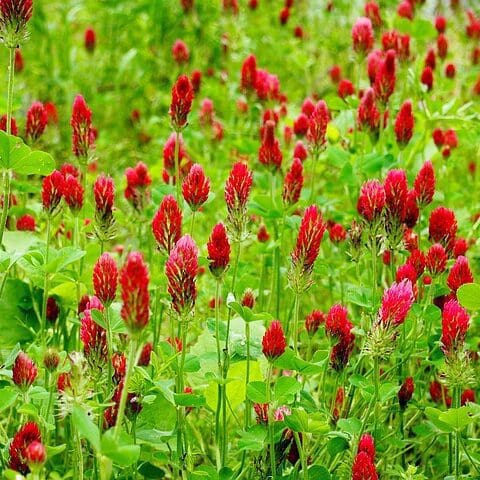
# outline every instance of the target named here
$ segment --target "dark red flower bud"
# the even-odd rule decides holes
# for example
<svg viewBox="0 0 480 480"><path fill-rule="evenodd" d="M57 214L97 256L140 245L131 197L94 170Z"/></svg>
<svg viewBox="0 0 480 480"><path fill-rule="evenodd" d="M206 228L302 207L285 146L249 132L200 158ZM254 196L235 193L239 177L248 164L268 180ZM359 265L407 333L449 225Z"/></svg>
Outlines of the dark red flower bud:
<svg viewBox="0 0 480 480"><path fill-rule="evenodd" d="M219 222L214 228L207 244L209 267L213 275L217 277L221 277L229 266L230 258L230 246L224 225Z"/></svg>
<svg viewBox="0 0 480 480"><path fill-rule="evenodd" d="M187 122L187 117L191 109L191 107L194 96L193 88L189 79L186 75L181 75L177 80L172 89L172 99L169 112L173 127L177 130L179 130L186 126Z"/></svg>
<svg viewBox="0 0 480 480"><path fill-rule="evenodd" d="M157 243L159 249L165 254L169 254L175 244L181 238L182 217L182 213L175 199L172 195L166 195L163 199L160 206L153 219L152 224L152 231Z"/></svg>
<svg viewBox="0 0 480 480"><path fill-rule="evenodd" d="M35 219L32 215L26 214L18 218L16 224L16 229L19 231L30 231L34 232L36 229L36 223Z"/></svg>
<svg viewBox="0 0 480 480"><path fill-rule="evenodd" d="M260 146L258 154L259 162L264 165L278 171L281 166L282 160L282 154L278 140L275 136L275 121L268 120L264 126L264 133L261 146Z"/></svg>
<svg viewBox="0 0 480 480"><path fill-rule="evenodd" d="M257 235L258 242L265 243L269 240L270 236L267 230L265 225L261 224L263 225L260 225Z"/></svg>
<svg viewBox="0 0 480 480"><path fill-rule="evenodd" d="M84 42L85 48L89 53L93 53L95 49L96 45L96 34L93 28L90 27L85 30L84 37Z"/></svg>
<svg viewBox="0 0 480 480"><path fill-rule="evenodd" d="M60 361L60 357L58 353L53 349L49 348L46 352L43 359L43 364L48 371L51 372L55 371L58 367Z"/></svg>
<svg viewBox="0 0 480 480"><path fill-rule="evenodd" d="M241 302L242 306L252 309L254 308L256 299L254 293L252 289L246 289L244 292Z"/></svg>
<svg viewBox="0 0 480 480"><path fill-rule="evenodd" d="M349 96L351 96L355 94L355 88L353 84L350 80L346 79L342 79L339 83L338 87L337 92L340 98L344 99Z"/></svg>
<svg viewBox="0 0 480 480"><path fill-rule="evenodd" d="M254 90L256 84L257 70L256 57L253 55L249 55L242 65L241 72L241 80L240 85L241 89L245 92L250 92Z"/></svg>
<svg viewBox="0 0 480 480"><path fill-rule="evenodd" d="M51 174L44 178L42 186L42 199L43 207L47 214L51 215L56 212L62 198L64 190L64 182L65 184L64 176L58 170L54 170Z"/></svg>
<svg viewBox="0 0 480 480"><path fill-rule="evenodd" d="M436 242L442 244L448 252L451 252L453 248L457 231L457 223L454 212L444 207L437 207L431 214L429 220L429 237L432 242Z"/></svg>
<svg viewBox="0 0 480 480"><path fill-rule="evenodd" d="M395 50L391 49L386 52L385 58L379 65L375 77L375 81L373 86L376 98L385 106L387 104L390 97L393 93L395 89L396 77L396 69L395 65L396 61L396 54Z"/></svg>
<svg viewBox="0 0 480 480"><path fill-rule="evenodd" d="M423 207L431 203L435 192L435 175L432 163L430 161L426 161L418 173L415 179L414 184L414 188L417 194L417 200L419 205Z"/></svg>
<svg viewBox="0 0 480 480"><path fill-rule="evenodd" d="M430 66L426 66L422 72L421 77L421 83L425 85L427 87L427 91L430 91L433 87L433 72L431 67Z"/></svg>
<svg viewBox="0 0 480 480"><path fill-rule="evenodd" d="M47 113L44 106L41 102L34 102L32 104L27 112L26 127L26 138L34 141L41 137L45 130L48 120Z"/></svg>
<svg viewBox="0 0 480 480"><path fill-rule="evenodd" d="M414 117L412 111L412 103L409 99L402 104L399 112L395 122L395 132L397 143L403 146L408 144L413 135L414 121Z"/></svg>
<svg viewBox="0 0 480 480"><path fill-rule="evenodd" d="M301 160L297 158L294 158L290 170L286 173L284 181L282 196L283 201L285 205L289 206L293 205L298 202L302 189L304 180L303 175L303 166Z"/></svg>
<svg viewBox="0 0 480 480"><path fill-rule="evenodd" d="M177 64L181 64L189 62L190 55L189 50L187 46L183 40L177 39L174 43L172 47L172 56L174 60Z"/></svg>
<svg viewBox="0 0 480 480"><path fill-rule="evenodd" d="M440 15L435 18L435 27L438 33L444 33L446 29L447 23L447 21L445 17Z"/></svg>
<svg viewBox="0 0 480 480"><path fill-rule="evenodd" d="M312 336L317 332L321 324L325 323L327 317L325 313L324 313L319 310L314 310L306 317L305 322L305 327L309 335Z"/></svg>
<svg viewBox="0 0 480 480"><path fill-rule="evenodd" d="M30 469L27 463L26 454L28 446L34 442L41 442L41 433L38 425L34 422L28 422L15 434L9 448L10 459L8 464L9 468L24 475L30 474Z"/></svg>
<svg viewBox="0 0 480 480"><path fill-rule="evenodd" d="M398 393L398 398L400 407L403 411L413 396L415 385L412 377L407 377L401 387Z"/></svg>
<svg viewBox="0 0 480 480"><path fill-rule="evenodd" d="M445 59L447 55L448 51L448 41L446 36L442 33L437 37L437 47L438 55L441 59Z"/></svg>
<svg viewBox="0 0 480 480"><path fill-rule="evenodd" d="M444 306L442 314L442 333L441 340L442 350L447 357L458 352L463 349L466 335L470 322L470 317L464 308L462 308L456 300L450 300Z"/></svg>
<svg viewBox="0 0 480 480"><path fill-rule="evenodd" d="M150 363L151 354L153 349L153 345L150 341L143 346L138 363L139 366L148 366Z"/></svg>
<svg viewBox="0 0 480 480"><path fill-rule="evenodd" d="M375 446L373 438L370 434L366 433L361 436L361 437L359 441L357 453L363 452L367 453L371 460L374 462L376 453Z"/></svg>
<svg viewBox="0 0 480 480"><path fill-rule="evenodd" d="M32 385L37 377L38 371L36 366L33 360L31 360L29 356L23 352L20 352L17 356L15 360L14 364L12 368L12 379L15 384L20 387L25 389Z"/></svg>
<svg viewBox="0 0 480 480"><path fill-rule="evenodd" d="M47 301L46 316L47 320L52 323L55 323L58 318L60 311L58 304L55 298L53 297L48 297Z"/></svg>

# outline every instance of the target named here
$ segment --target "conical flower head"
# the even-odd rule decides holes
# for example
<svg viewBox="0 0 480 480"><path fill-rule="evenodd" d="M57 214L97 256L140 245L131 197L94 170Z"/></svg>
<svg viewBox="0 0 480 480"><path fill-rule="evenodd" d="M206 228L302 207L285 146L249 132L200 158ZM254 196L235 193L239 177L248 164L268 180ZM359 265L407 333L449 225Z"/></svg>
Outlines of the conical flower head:
<svg viewBox="0 0 480 480"><path fill-rule="evenodd" d="M321 99L316 105L314 110L309 120L309 125L307 133L307 140L311 149L318 150L326 144L326 135L328 123L330 119L330 113L327 104Z"/></svg>
<svg viewBox="0 0 480 480"><path fill-rule="evenodd" d="M34 141L41 137L44 132L47 125L48 120L47 113L44 106L41 102L34 102L32 104L27 112L26 129L26 137L31 140Z"/></svg>
<svg viewBox="0 0 480 480"><path fill-rule="evenodd" d="M408 144L413 135L413 130L415 122L414 117L412 111L412 103L409 99L402 104L402 105L395 121L395 132L397 143L402 146L404 146Z"/></svg>
<svg viewBox="0 0 480 480"><path fill-rule="evenodd" d="M40 430L38 426L35 422L28 422L22 426L22 427L15 435L10 445L9 450L10 459L8 464L9 468L24 475L30 474L30 469L27 463L27 457L26 452L30 444L34 442L41 442L42 439Z"/></svg>
<svg viewBox="0 0 480 480"><path fill-rule="evenodd" d="M45 177L42 184L42 203L44 209L48 215L52 215L57 212L57 210L63 195L65 182L64 177L60 171L54 170L51 174Z"/></svg>
<svg viewBox="0 0 480 480"><path fill-rule="evenodd" d="M387 105L389 99L395 89L396 78L395 71L396 53L392 49L387 52L384 60L380 64L377 71L373 87L375 92L376 97L384 106Z"/></svg>
<svg viewBox="0 0 480 480"><path fill-rule="evenodd" d="M65 176L64 185L64 189L63 194L65 202L68 206L74 215L78 214L82 208L84 200L84 191L83 187L77 177L69 174Z"/></svg>
<svg viewBox="0 0 480 480"><path fill-rule="evenodd" d="M363 184L357 204L357 210L360 215L363 216L366 221L370 223L380 218L386 203L386 194L384 186L377 180L369 180Z"/></svg>
<svg viewBox="0 0 480 480"><path fill-rule="evenodd" d="M372 23L370 19L366 17L361 17L356 20L351 32L352 36L353 48L355 52L365 55L373 48L374 42L374 37Z"/></svg>
<svg viewBox="0 0 480 480"><path fill-rule="evenodd" d="M172 300L172 307L178 314L182 315L190 313L194 307L197 295L196 282L196 278L198 271L198 249L194 241L189 235L185 235L178 240L171 252L165 266L165 271L168 283L168 291Z"/></svg>
<svg viewBox="0 0 480 480"><path fill-rule="evenodd" d="M72 146L73 152L77 157L84 158L88 157L89 151L94 148L95 136L95 131L92 125L92 113L85 100L82 95L76 95L73 105L70 124L72 129Z"/></svg>
<svg viewBox="0 0 480 480"><path fill-rule="evenodd" d="M400 223L404 221L406 213L408 190L408 184L405 170L400 169L389 170L384 184L386 205L389 217L395 219Z"/></svg>
<svg viewBox="0 0 480 480"><path fill-rule="evenodd" d="M433 275L437 275L445 271L448 258L445 250L442 245L437 243L431 246L427 252L425 256L425 266L428 272Z"/></svg>
<svg viewBox="0 0 480 480"><path fill-rule="evenodd" d="M102 173L96 180L94 184L93 189L96 210L101 218L103 218L111 215L113 210L114 201L115 195L115 187L113 179L109 176L106 176Z"/></svg>
<svg viewBox="0 0 480 480"><path fill-rule="evenodd" d="M267 120L264 126L264 132L261 146L260 146L258 154L259 162L264 165L274 170L278 170L281 166L282 160L282 154L279 142L275 135L275 122L272 120Z"/></svg>
<svg viewBox="0 0 480 480"><path fill-rule="evenodd" d="M403 411L405 409L408 403L411 399L413 395L415 386L414 382L412 377L407 377L401 386L399 391L398 396L400 407Z"/></svg>
<svg viewBox="0 0 480 480"><path fill-rule="evenodd" d="M442 328L441 345L442 350L446 356L450 356L456 354L464 348L466 334L470 323L470 317L464 308L462 308L456 300L450 300L445 305L442 314Z"/></svg>
<svg viewBox="0 0 480 480"><path fill-rule="evenodd" d="M379 323L380 323L387 327L391 326L396 327L404 322L414 301L412 284L408 278L398 283L393 283L384 293L379 313Z"/></svg>
<svg viewBox="0 0 480 480"><path fill-rule="evenodd" d="M33 11L33 0L2 0L0 3L0 28L3 41L8 48L18 48L28 37L28 33L26 27L27 23L31 19Z"/></svg>
<svg viewBox="0 0 480 480"><path fill-rule="evenodd" d="M352 480L378 480L378 476L375 465L370 457L366 452L362 451L356 455L352 468Z"/></svg>
<svg viewBox="0 0 480 480"><path fill-rule="evenodd" d="M431 241L442 244L449 253L452 250L454 245L457 231L457 223L455 215L453 211L444 207L439 207L432 211L429 220L429 237Z"/></svg>
<svg viewBox="0 0 480 480"><path fill-rule="evenodd" d="M210 190L210 180L206 177L202 167L198 164L194 164L185 178L182 185L182 191L184 199L192 211L196 211L207 201Z"/></svg>
<svg viewBox="0 0 480 480"><path fill-rule="evenodd" d="M27 388L32 385L36 378L38 373L37 367L32 359L26 354L24 352L20 352L17 356L14 363L12 370L12 379L14 383L18 386L22 388Z"/></svg>
<svg viewBox="0 0 480 480"><path fill-rule="evenodd" d="M175 244L181 238L182 217L182 213L175 198L171 195L166 195L163 199L160 206L153 219L152 224L152 230L158 246L161 251L166 254L169 254Z"/></svg>
<svg viewBox="0 0 480 480"><path fill-rule="evenodd" d="M467 283L474 283L473 275L468 262L467 258L461 255L456 258L455 263L452 267L447 278L447 284L450 289L455 293L461 286Z"/></svg>
<svg viewBox="0 0 480 480"><path fill-rule="evenodd" d="M214 228L207 244L208 256L210 263L209 268L213 275L217 277L221 277L228 267L230 260L230 252L231 250L225 227L222 223L218 223Z"/></svg>
<svg viewBox="0 0 480 480"><path fill-rule="evenodd" d="M109 253L103 253L102 255L96 263L93 269L93 282L95 294L105 306L109 305L115 300L118 278L118 269L115 261Z"/></svg>
<svg viewBox="0 0 480 480"><path fill-rule="evenodd" d="M269 361L273 361L279 357L284 353L287 346L285 336L281 324L277 319L270 324L263 337L262 342L262 351L265 356Z"/></svg>
<svg viewBox="0 0 480 480"><path fill-rule="evenodd" d="M414 188L417 193L418 202L420 206L426 206L432 202L435 191L435 176L433 166L430 161L426 161L418 173L415 179L414 184Z"/></svg>
<svg viewBox="0 0 480 480"><path fill-rule="evenodd" d="M169 112L174 129L179 130L186 126L187 122L187 118L191 108L194 96L193 88L189 78L185 75L181 75L177 80L172 89L172 98Z"/></svg>
<svg viewBox="0 0 480 480"><path fill-rule="evenodd" d="M285 176L282 194L283 201L286 206L291 206L297 203L300 197L304 181L303 174L303 165L300 159L294 158L291 166Z"/></svg>
<svg viewBox="0 0 480 480"><path fill-rule="evenodd" d="M121 295L123 303L121 311L121 316L131 333L136 333L144 328L147 324L149 320L149 294L148 290L149 282L149 275L147 266L144 261L141 253L137 252L133 252L128 255L125 263L121 269L119 281L121 286Z"/></svg>

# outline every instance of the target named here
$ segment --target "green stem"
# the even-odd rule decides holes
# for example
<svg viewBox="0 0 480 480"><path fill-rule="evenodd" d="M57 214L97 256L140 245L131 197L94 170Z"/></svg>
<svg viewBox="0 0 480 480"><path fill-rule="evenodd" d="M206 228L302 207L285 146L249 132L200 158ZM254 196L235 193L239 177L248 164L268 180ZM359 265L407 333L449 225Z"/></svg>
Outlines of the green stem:
<svg viewBox="0 0 480 480"><path fill-rule="evenodd" d="M372 271L372 314L375 310L376 306L376 301L377 279L377 247L376 230L376 226L372 228L371 235L371 249Z"/></svg>
<svg viewBox="0 0 480 480"><path fill-rule="evenodd" d="M245 382L246 392L250 379L250 323L246 322L245 326L246 346L246 375ZM249 429L251 417L251 405L250 401L246 395L245 400L245 430Z"/></svg>
<svg viewBox="0 0 480 480"><path fill-rule="evenodd" d="M11 133L11 123L13 104L14 69L15 52L15 48L9 48L8 84L7 87L7 119L6 132L9 136ZM3 174L3 182L4 186L3 191L3 206L0 223L0 246L3 245L3 237L6 225L8 214L10 200L11 182L11 173L9 169L4 169Z"/></svg>
<svg viewBox="0 0 480 480"><path fill-rule="evenodd" d="M194 211L192 211L191 217L190 232L190 236L193 238L194 225L195 221L195 216L196 212Z"/></svg>
<svg viewBox="0 0 480 480"><path fill-rule="evenodd" d="M217 390L217 401L215 419L215 435L216 441L217 463L217 468L219 469L224 465L224 460L219 453L223 451L222 444L222 432L220 419L223 402L224 389L222 384L219 382ZM221 284L221 280L217 279L216 283L215 298L215 336L217 355L218 379L221 383L223 376L223 372L220 341L219 316L219 301Z"/></svg>
<svg viewBox="0 0 480 480"><path fill-rule="evenodd" d="M379 417L378 406L379 408L379 387L380 379L379 360L376 355L374 358L374 406L375 404L374 411L374 438L377 438L377 429Z"/></svg>
<svg viewBox="0 0 480 480"><path fill-rule="evenodd" d="M49 275L47 271L47 268L49 260L50 241L51 219L49 214L47 217L46 233L46 237L45 266L44 284L43 293L43 298L41 320L41 331L40 333L43 346L45 351L46 341L46 331L47 317L46 319L47 311L48 294L49 286Z"/></svg>
<svg viewBox="0 0 480 480"><path fill-rule="evenodd" d="M128 394L128 386L130 378L133 372L134 366L136 362L137 352L137 339L133 337L130 340L129 351L127 359L127 364L126 373L124 379L123 388L121 394L116 423L114 433L114 437L117 442L118 440L119 436L125 412L126 403Z"/></svg>
<svg viewBox="0 0 480 480"><path fill-rule="evenodd" d="M183 407L177 406L177 450L178 462L182 473L183 471L183 463L187 454L186 447L184 440L184 426L185 412ZM187 325L183 316L180 320L180 325L182 345L182 350L180 358L180 362L178 367L177 384L177 394L183 394L184 390L184 369L186 354Z"/></svg>
<svg viewBox="0 0 480 480"><path fill-rule="evenodd" d="M274 427L274 420L273 403L271 400L271 387L272 377L273 365L270 361L268 368L267 380L266 391L268 410L268 427L269 449L270 460L271 476L272 480L275 480L276 476L276 467L275 450Z"/></svg>
<svg viewBox="0 0 480 480"><path fill-rule="evenodd" d="M109 305L105 305L105 322L107 333L107 339L108 361L108 378L110 382L112 378L112 349L113 345L112 334L109 315Z"/></svg>
<svg viewBox="0 0 480 480"><path fill-rule="evenodd" d="M176 195L176 199L179 207L181 203L181 191L180 178L179 155L180 132L177 128L175 131L176 135L175 139L174 160L175 158L175 175Z"/></svg>
<svg viewBox="0 0 480 480"><path fill-rule="evenodd" d="M300 299L300 295L299 293L295 293L294 306L294 325L293 332L294 350L296 355L298 356L298 343L299 317Z"/></svg>
<svg viewBox="0 0 480 480"><path fill-rule="evenodd" d="M456 429L455 434L455 479L458 480L460 479L460 436L461 434L459 429ZM461 402L461 390L458 386L454 390L454 408L459 409Z"/></svg>
<svg viewBox="0 0 480 480"><path fill-rule="evenodd" d="M301 441L298 432L294 432L294 436L297 447L300 457L300 461L303 474L303 480L308 480L308 467L305 452Z"/></svg>

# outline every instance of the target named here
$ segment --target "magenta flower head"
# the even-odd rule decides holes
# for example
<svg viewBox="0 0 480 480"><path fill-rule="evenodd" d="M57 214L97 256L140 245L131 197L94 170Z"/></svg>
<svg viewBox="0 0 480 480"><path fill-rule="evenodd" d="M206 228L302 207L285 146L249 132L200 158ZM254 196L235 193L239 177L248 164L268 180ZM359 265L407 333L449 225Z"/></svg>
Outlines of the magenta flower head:
<svg viewBox="0 0 480 480"><path fill-rule="evenodd" d="M357 204L357 211L367 222L371 223L379 219L382 213L386 203L386 194L384 186L377 180L369 180L363 184Z"/></svg>
<svg viewBox="0 0 480 480"><path fill-rule="evenodd" d="M45 462L47 457L46 452L46 448L42 443L38 441L33 441L35 442L30 443L27 448L25 452L25 458L30 469L34 470L40 468Z"/></svg>
<svg viewBox="0 0 480 480"><path fill-rule="evenodd" d="M375 77L375 81L373 86L377 100L385 107L387 104L390 97L393 93L395 89L396 77L396 55L395 50L391 49L386 52L385 59L380 62Z"/></svg>
<svg viewBox="0 0 480 480"><path fill-rule="evenodd" d="M146 326L149 320L149 294L148 290L149 282L149 275L147 266L144 261L141 253L137 252L133 252L128 255L125 263L120 272L121 295L123 303L121 311L121 315L128 328L132 334L138 333Z"/></svg>
<svg viewBox="0 0 480 480"><path fill-rule="evenodd" d="M29 140L34 141L41 137L44 132L47 125L48 120L47 113L44 106L41 102L34 102L32 104L27 112L26 129L26 136Z"/></svg>
<svg viewBox="0 0 480 480"><path fill-rule="evenodd" d="M31 19L33 11L33 0L2 0L0 3L0 28L2 38L7 48L18 48L28 37L28 32L26 28L28 21Z"/></svg>
<svg viewBox="0 0 480 480"><path fill-rule="evenodd" d="M359 17L356 21L352 29L352 37L353 47L354 51L360 54L365 55L372 50L374 43L374 36L373 32L372 23L370 19L365 17Z"/></svg>
<svg viewBox="0 0 480 480"><path fill-rule="evenodd" d="M291 286L297 291L301 291L310 286L311 282L310 276L313 270L314 263L318 256L321 242L326 229L326 225L324 221L321 213L314 204L306 209L302 219L295 247L291 255L292 265L292 269L289 275Z"/></svg>
<svg viewBox="0 0 480 480"><path fill-rule="evenodd" d="M23 352L20 352L17 356L14 363L12 370L12 378L14 383L18 386L25 389L32 385L36 378L38 373L38 370L33 360L31 360L29 356Z"/></svg>
<svg viewBox="0 0 480 480"><path fill-rule="evenodd" d="M41 442L41 433L38 425L34 422L28 422L15 434L9 448L9 453L10 457L8 466L11 469L24 475L28 475L30 473L30 469L28 465L27 450L30 445L35 442Z"/></svg>
<svg viewBox="0 0 480 480"><path fill-rule="evenodd" d="M171 252L165 266L165 271L168 284L168 291L172 300L172 307L179 315L183 316L190 313L194 308L197 295L196 282L196 278L198 271L198 249L194 241L189 235L185 235L178 240Z"/></svg>
<svg viewBox="0 0 480 480"><path fill-rule="evenodd" d="M152 231L158 246L159 250L168 255L171 251L176 242L180 239L181 235L182 219L182 213L175 198L171 195L166 195L163 199L152 221Z"/></svg>
<svg viewBox="0 0 480 480"><path fill-rule="evenodd" d="M472 272L469 266L468 259L464 256L461 255L456 258L455 263L452 267L449 274L447 278L447 284L454 294L463 284L469 283L473 283L474 280Z"/></svg>
<svg viewBox="0 0 480 480"><path fill-rule="evenodd" d="M81 95L77 95L73 104L70 124L72 129L72 148L74 155L86 161L90 150L94 148L94 143L96 134L92 124L92 112Z"/></svg>
<svg viewBox="0 0 480 480"><path fill-rule="evenodd" d="M230 258L230 252L231 250L224 224L218 223L214 228L207 244L208 258L210 262L209 266L210 270L215 277L221 277L229 266Z"/></svg>
<svg viewBox="0 0 480 480"><path fill-rule="evenodd" d="M410 100L406 100L402 105L395 121L395 129L396 141L400 146L404 146L408 144L413 135L413 130L415 122L414 117L412 111L412 103Z"/></svg>
<svg viewBox="0 0 480 480"><path fill-rule="evenodd" d="M277 319L270 324L263 337L262 342L262 351L266 358L271 362L272 362L281 356L285 351L287 346L285 336L281 324Z"/></svg>
<svg viewBox="0 0 480 480"><path fill-rule="evenodd" d="M384 293L381 306L379 312L379 323L383 324L386 327L396 327L404 322L414 301L413 290L411 280L405 279L398 283L393 283Z"/></svg>
<svg viewBox="0 0 480 480"><path fill-rule="evenodd" d="M303 165L300 159L294 158L291 166L285 176L283 188L282 195L283 202L285 206L291 206L297 203L300 197L304 181L303 172Z"/></svg>
<svg viewBox="0 0 480 480"><path fill-rule="evenodd" d="M115 300L118 278L118 269L115 261L109 253L103 253L102 255L96 263L93 269L93 282L95 294L100 300L104 306L108 306Z"/></svg>
<svg viewBox="0 0 480 480"><path fill-rule="evenodd" d="M456 300L450 300L445 305L442 314L442 333L441 340L442 350L447 358L459 352L464 348L465 338L470 322L470 318L466 310L462 308Z"/></svg>
<svg viewBox="0 0 480 480"><path fill-rule="evenodd" d="M194 164L185 178L182 185L182 191L184 199L194 213L207 201L210 190L210 180L206 177L202 167L198 164Z"/></svg>
<svg viewBox="0 0 480 480"><path fill-rule="evenodd" d="M178 131L185 127L187 123L187 118L191 108L194 96L193 88L189 78L185 75L181 75L177 80L172 89L172 98L169 113L173 128Z"/></svg>
<svg viewBox="0 0 480 480"><path fill-rule="evenodd" d="M74 215L77 215L82 208L84 200L84 190L78 178L72 175L68 174L65 178L64 183L64 189L63 194L65 201L70 209Z"/></svg>
<svg viewBox="0 0 480 480"><path fill-rule="evenodd" d="M48 216L52 216L58 212L58 208L63 195L65 182L64 177L60 171L54 170L51 174L45 177L42 184L42 192L41 194L43 207Z"/></svg>
<svg viewBox="0 0 480 480"><path fill-rule="evenodd" d="M309 125L306 137L310 147L313 151L317 151L325 145L326 141L326 135L328 123L330 119L330 113L326 103L321 99L316 105L314 110L309 119Z"/></svg>
<svg viewBox="0 0 480 480"><path fill-rule="evenodd" d="M246 215L247 211L247 204L250 194L253 181L253 174L244 163L238 162L233 165L225 186L225 198L228 214L227 218L228 222L228 226L235 239L242 239L245 233L245 229L247 221Z"/></svg>

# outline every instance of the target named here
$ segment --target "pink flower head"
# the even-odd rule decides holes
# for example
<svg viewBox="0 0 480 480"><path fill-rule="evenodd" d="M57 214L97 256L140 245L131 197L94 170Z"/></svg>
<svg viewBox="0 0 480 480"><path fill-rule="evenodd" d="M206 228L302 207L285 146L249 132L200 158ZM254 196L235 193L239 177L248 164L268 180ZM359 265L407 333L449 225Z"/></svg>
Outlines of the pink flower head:
<svg viewBox="0 0 480 480"><path fill-rule="evenodd" d="M28 355L21 351L17 356L14 363L12 370L12 378L14 383L18 386L22 388L27 388L33 384L38 374L38 370L34 362Z"/></svg>
<svg viewBox="0 0 480 480"><path fill-rule="evenodd" d="M120 272L119 282L121 286L121 295L123 303L121 311L121 316L132 334L141 330L147 325L149 319L149 294L148 290L149 280L149 275L147 266L144 261L141 253L137 252L131 252L128 256Z"/></svg>
<svg viewBox="0 0 480 480"><path fill-rule="evenodd" d="M377 180L369 180L363 184L357 204L357 210L360 215L363 216L366 221L371 223L378 219L382 213L386 203L386 194L384 186Z"/></svg>
<svg viewBox="0 0 480 480"><path fill-rule="evenodd" d="M210 263L209 266L210 270L214 276L221 277L228 267L230 260L230 252L231 250L225 227L222 223L218 223L214 228L207 244L208 258Z"/></svg>
<svg viewBox="0 0 480 480"><path fill-rule="evenodd" d="M285 176L282 194L282 198L285 205L289 206L293 205L298 202L302 189L304 181L303 174L303 166L301 160L297 158L294 158L291 167L287 172Z"/></svg>
<svg viewBox="0 0 480 480"><path fill-rule="evenodd" d="M370 19L365 17L359 17L356 21L352 29L351 35L352 33L353 48L355 52L365 55L373 49L374 39L372 23Z"/></svg>
<svg viewBox="0 0 480 480"><path fill-rule="evenodd" d="M384 293L381 306L379 312L379 322L388 327L391 326L396 327L404 322L414 301L412 283L407 278L398 283L393 283Z"/></svg>
<svg viewBox="0 0 480 480"><path fill-rule="evenodd" d="M384 186L385 192L386 205L389 216L398 219L399 223L405 221L408 191L408 184L405 171L401 169L395 169L389 171L385 180Z"/></svg>
<svg viewBox="0 0 480 480"><path fill-rule="evenodd" d="M183 40L177 39L174 43L172 47L172 56L174 60L177 64L181 64L189 62L190 55L189 50L187 46Z"/></svg>
<svg viewBox="0 0 480 480"><path fill-rule="evenodd" d="M256 57L253 55L249 55L246 59L242 65L241 72L241 80L240 84L241 88L244 92L250 92L255 90L256 82L257 70Z"/></svg>
<svg viewBox="0 0 480 480"><path fill-rule="evenodd" d="M444 306L442 314L442 332L441 341L442 349L445 355L449 356L463 349L466 335L470 321L470 317L464 308L462 308L456 300L450 300Z"/></svg>
<svg viewBox="0 0 480 480"><path fill-rule="evenodd" d="M300 225L299 232L297 238L296 245L291 255L292 262L295 269L299 268L303 273L308 275L312 272L314 264L319 252L321 241L326 230L326 226L321 213L314 204L306 209Z"/></svg>
<svg viewBox="0 0 480 480"><path fill-rule="evenodd" d="M413 135L414 121L414 117L412 111L412 103L409 99L402 104L399 112L395 122L395 132L397 143L403 146L408 144Z"/></svg>
<svg viewBox="0 0 480 480"><path fill-rule="evenodd" d="M76 95L73 105L70 124L72 129L72 145L73 153L78 157L88 157L89 151L94 148L94 143L96 134L92 124L92 112L81 95Z"/></svg>
<svg viewBox="0 0 480 480"><path fill-rule="evenodd" d="M166 263L165 268L168 284L168 292L171 296L173 309L180 315L186 314L193 310L197 295L196 282L196 278L198 271L198 249L195 243L189 235L185 235L179 239L172 250Z"/></svg>
<svg viewBox="0 0 480 480"><path fill-rule="evenodd" d="M194 96L193 88L189 78L185 75L180 75L172 88L172 98L169 112L174 129L179 130L186 126L187 122L187 118L191 108Z"/></svg>
<svg viewBox="0 0 480 480"><path fill-rule="evenodd" d="M271 362L275 360L281 356L285 351L287 346L285 336L281 324L278 320L274 320L276 321L272 321L265 333L262 340L262 351L266 358Z"/></svg>
<svg viewBox="0 0 480 480"><path fill-rule="evenodd" d="M166 195L163 199L152 221L152 231L158 246L161 251L166 254L169 254L175 244L181 238L182 217L182 213L175 198L171 195Z"/></svg>
<svg viewBox="0 0 480 480"><path fill-rule="evenodd" d="M109 305L115 300L118 278L118 269L115 261L109 253L103 253L102 255L96 263L93 269L93 282L95 294L105 306Z"/></svg>
<svg viewBox="0 0 480 480"><path fill-rule="evenodd" d="M358 446L358 448L357 453L364 452L368 454L372 461L373 462L374 462L376 453L374 441L373 437L370 434L366 433L361 436Z"/></svg>
<svg viewBox="0 0 480 480"><path fill-rule="evenodd" d="M40 441L34 441L28 445L25 452L25 457L26 461L30 468L37 468L44 464L46 460L47 455L46 454L46 448Z"/></svg>
<svg viewBox="0 0 480 480"><path fill-rule="evenodd" d="M361 130L368 130L374 134L378 133L380 125L380 113L376 105L375 98L375 91L371 88L367 88L362 97L358 108L357 121L358 128Z"/></svg>
<svg viewBox="0 0 480 480"><path fill-rule="evenodd" d="M34 141L41 137L45 130L48 120L47 113L44 106L41 102L34 102L32 104L27 112L26 129L26 137L31 140Z"/></svg>

